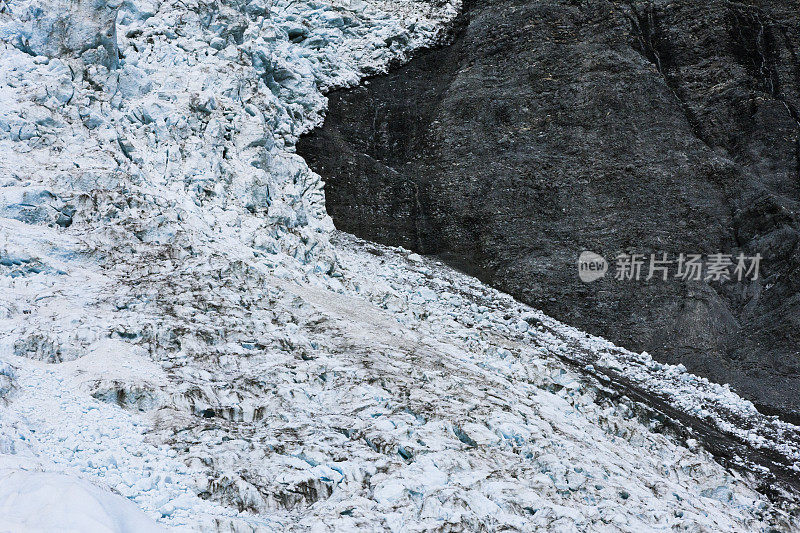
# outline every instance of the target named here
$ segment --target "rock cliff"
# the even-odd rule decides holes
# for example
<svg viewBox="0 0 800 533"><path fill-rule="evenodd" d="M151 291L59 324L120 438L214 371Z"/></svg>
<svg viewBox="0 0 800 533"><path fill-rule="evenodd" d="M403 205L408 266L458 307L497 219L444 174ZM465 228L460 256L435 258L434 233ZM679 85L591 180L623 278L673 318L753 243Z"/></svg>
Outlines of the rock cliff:
<svg viewBox="0 0 800 533"><path fill-rule="evenodd" d="M298 150L326 180L327 208L338 228L383 243L403 245L439 257L559 319L638 351L646 350L664 362L685 364L691 371L733 386L767 412L798 420L800 376L798 298L800 167L798 111L800 104L800 14L794 1L766 0L752 2L505 0L469 2L451 45L422 53L411 63L354 90L332 93L325 126L302 140ZM723 282L676 279L674 263L668 280L616 280L612 274L589 285L578 280L576 260L583 249L599 253L612 262L619 253L663 254L762 254L759 280Z"/></svg>

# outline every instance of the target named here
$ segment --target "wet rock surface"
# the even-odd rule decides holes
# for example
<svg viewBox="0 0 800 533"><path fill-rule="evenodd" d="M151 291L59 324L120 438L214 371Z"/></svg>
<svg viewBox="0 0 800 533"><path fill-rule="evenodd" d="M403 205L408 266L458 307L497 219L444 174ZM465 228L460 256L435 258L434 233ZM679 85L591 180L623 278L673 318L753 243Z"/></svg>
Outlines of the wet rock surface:
<svg viewBox="0 0 800 533"><path fill-rule="evenodd" d="M635 350L646 350L665 363L682 363L692 372L729 384L764 411L798 421L800 375L798 284L798 201L800 197L800 95L800 15L794 2L607 2L505 0L468 2L451 45L419 54L413 62L356 89L332 93L325 125L299 141L298 151L326 181L327 209L338 228L372 240L435 255L559 319ZM615 280L611 274L589 285L578 280L576 262L583 249L600 253L612 262L617 253L722 254L763 255L759 279L737 282Z"/></svg>

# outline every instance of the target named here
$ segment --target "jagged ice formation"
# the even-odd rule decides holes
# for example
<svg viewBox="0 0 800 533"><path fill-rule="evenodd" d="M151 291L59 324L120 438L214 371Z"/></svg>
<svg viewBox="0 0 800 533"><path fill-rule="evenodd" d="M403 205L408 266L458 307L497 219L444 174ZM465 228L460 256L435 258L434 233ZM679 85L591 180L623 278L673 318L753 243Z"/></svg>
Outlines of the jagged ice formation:
<svg viewBox="0 0 800 533"><path fill-rule="evenodd" d="M697 531L793 529L797 519L755 490L755 481L719 465L696 441L677 438L633 401L605 396L598 380L581 375L559 358L576 350L596 354L598 366L628 363L642 382L652 380L716 424L721 406L777 431L794 429L760 420L752 407L725 389L568 328L463 275L399 249L376 247L337 234L325 212L321 181L293 151L298 136L321 122L326 90L354 84L436 39L457 13L457 4L395 1L301 2L158 0L114 2L1 0L0 5L0 511L0 529L86 529L82 516L102 530L272 531L277 529L442 530L530 529L633 531L662 528ZM755 425L750 434L770 445L774 434ZM57 505L60 493L73 496L73 506ZM797 449L789 445L783 454L796 461Z"/></svg>

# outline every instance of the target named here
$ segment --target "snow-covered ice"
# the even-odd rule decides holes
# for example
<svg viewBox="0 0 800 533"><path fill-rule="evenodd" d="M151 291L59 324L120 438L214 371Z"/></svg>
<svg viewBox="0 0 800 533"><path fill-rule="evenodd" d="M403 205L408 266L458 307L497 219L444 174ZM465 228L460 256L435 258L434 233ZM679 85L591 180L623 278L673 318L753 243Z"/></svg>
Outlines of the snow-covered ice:
<svg viewBox="0 0 800 533"><path fill-rule="evenodd" d="M137 533L163 533L167 531L139 510L133 503L121 496L112 494L77 478L61 474L0 469L0 531L38 533L58 531L73 533L95 532L100 533L124 532Z"/></svg>
<svg viewBox="0 0 800 533"><path fill-rule="evenodd" d="M623 395L609 394L607 381L619 377L727 434L781 455L787 468L798 468L797 428L764 416L728 389L569 328L469 278L409 251L377 246L337 233L325 211L322 182L293 151L297 137L322 121L327 89L351 86L439 38L458 10L458 3L390 0L107 0L60 0L38 25L41 0L0 0L0 512L0 531L20 528L139 531L158 527L192 531L351 530L475 530L642 531L646 530L757 531L798 529L795 516L757 491L757 479L721 465L693 439L685 440L659 417ZM73 42L85 32L100 32L85 48ZM56 28L62 46L49 46Z"/></svg>

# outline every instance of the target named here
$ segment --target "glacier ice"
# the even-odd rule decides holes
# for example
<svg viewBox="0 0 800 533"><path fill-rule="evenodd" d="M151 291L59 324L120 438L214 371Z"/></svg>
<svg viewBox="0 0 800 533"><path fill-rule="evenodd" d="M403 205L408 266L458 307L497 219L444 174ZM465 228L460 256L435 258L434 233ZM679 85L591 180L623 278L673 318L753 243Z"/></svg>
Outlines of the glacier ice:
<svg viewBox="0 0 800 533"><path fill-rule="evenodd" d="M167 530L144 514L130 501L76 478L62 474L9 469L0 470L0 530L7 531L44 532L49 531L108 533L122 532L139 533L163 533Z"/></svg>
<svg viewBox="0 0 800 533"><path fill-rule="evenodd" d="M35 56L58 57L72 57L81 56L85 61L101 63L110 68L115 68L118 60L118 51L116 37L116 17L121 4L120 0L34 0L26 2L4 2L4 9L15 13L13 19L0 26L9 42L21 50Z"/></svg>
<svg viewBox="0 0 800 533"><path fill-rule="evenodd" d="M57 495L66 485L85 513L75 519L98 520L115 532L145 521L118 497L126 498L164 528L210 531L269 531L281 529L402 530L552 529L557 530L757 530L797 528L796 518L755 490L755 481L720 465L703 447L670 434L629 399L609 397L595 378L577 372L567 360L619 372L728 431L771 446L775 432L794 430L763 418L731 391L566 327L465 276L405 250L370 245L336 232L325 210L322 182L293 151L297 137L323 121L326 90L351 86L439 38L458 10L458 3L390 0L126 0L120 3L59 0L35 25L29 15L42 7L40 0L1 0L0 19L0 469L16 481L0 491L0 507L12 506L23 521L42 505L57 511ZM17 509L25 487L53 487ZM726 422L722 412L753 422L746 430ZM799 452L789 440L782 452L798 464Z"/></svg>

